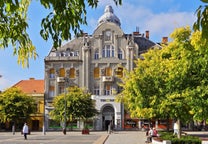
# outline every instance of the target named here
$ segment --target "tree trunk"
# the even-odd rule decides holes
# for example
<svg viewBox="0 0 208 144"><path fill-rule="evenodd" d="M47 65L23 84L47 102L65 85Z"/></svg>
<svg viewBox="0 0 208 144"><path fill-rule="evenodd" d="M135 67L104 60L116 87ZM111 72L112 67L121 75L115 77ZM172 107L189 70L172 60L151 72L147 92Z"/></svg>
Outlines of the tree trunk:
<svg viewBox="0 0 208 144"><path fill-rule="evenodd" d="M167 128L166 126L167 129L166 129L169 133L170 128L170 124L169 117L167 117L166 120L166 124Z"/></svg>
<svg viewBox="0 0 208 144"><path fill-rule="evenodd" d="M179 117L177 121L178 127L178 134L177 136L180 140L181 136L181 125Z"/></svg>

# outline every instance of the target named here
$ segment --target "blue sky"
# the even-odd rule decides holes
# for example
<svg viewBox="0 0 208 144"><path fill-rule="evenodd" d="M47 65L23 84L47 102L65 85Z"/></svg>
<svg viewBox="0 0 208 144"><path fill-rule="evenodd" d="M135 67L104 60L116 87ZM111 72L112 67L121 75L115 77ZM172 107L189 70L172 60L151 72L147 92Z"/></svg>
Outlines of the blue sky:
<svg viewBox="0 0 208 144"><path fill-rule="evenodd" d="M199 5L202 4L199 0L123 0L122 6L115 6L112 0L100 0L97 8L95 9L88 8L88 13L87 18L88 26L82 26L82 29L89 34L92 34L96 27L99 17L103 14L105 6L110 4L113 8L115 13L121 22L121 27L125 33L131 33L136 30L136 27L140 27L139 28L140 33L144 33L146 30L150 30L150 40L156 42L160 42L163 36L169 36L172 31L176 28L188 25L192 26L196 18L195 12ZM32 0L32 4L29 8L29 12L28 17L29 27L28 31L33 43L36 47L37 52L39 56L36 60L31 59L29 68L23 68L17 64L17 57L12 54L13 51L12 48L0 49L0 75L3 75L0 79L0 91L10 87L21 80L26 80L32 77L36 79L44 79L44 59L48 54L50 50L52 45L52 40L44 41L39 34L41 19L45 17L50 11L44 9L37 0Z"/></svg>

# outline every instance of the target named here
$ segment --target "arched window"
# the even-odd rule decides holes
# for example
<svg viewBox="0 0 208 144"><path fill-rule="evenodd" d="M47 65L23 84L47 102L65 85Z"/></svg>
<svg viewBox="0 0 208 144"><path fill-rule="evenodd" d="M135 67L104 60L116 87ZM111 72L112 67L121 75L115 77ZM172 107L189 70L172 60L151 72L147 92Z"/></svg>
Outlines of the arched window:
<svg viewBox="0 0 208 144"><path fill-rule="evenodd" d="M113 46L111 45L105 45L102 50L102 57L108 57L106 58L110 57L114 57L114 51L115 51Z"/></svg>
<svg viewBox="0 0 208 144"><path fill-rule="evenodd" d="M94 59L99 59L99 51L97 49L94 54Z"/></svg>
<svg viewBox="0 0 208 144"><path fill-rule="evenodd" d="M50 68L49 74L49 78L55 78L55 71L53 67L51 70Z"/></svg>
<svg viewBox="0 0 208 144"><path fill-rule="evenodd" d="M94 67L94 78L99 78L100 76L100 70L97 66L95 69Z"/></svg>
<svg viewBox="0 0 208 144"><path fill-rule="evenodd" d="M112 69L109 67L105 69L105 76L112 76Z"/></svg>
<svg viewBox="0 0 208 144"><path fill-rule="evenodd" d="M70 68L69 74L69 78L75 78L75 68Z"/></svg>
<svg viewBox="0 0 208 144"><path fill-rule="evenodd" d="M118 57L119 59L123 59L123 54L121 49L118 49Z"/></svg>
<svg viewBox="0 0 208 144"><path fill-rule="evenodd" d="M61 77L65 77L65 69L64 68L60 68L59 73L60 78Z"/></svg>

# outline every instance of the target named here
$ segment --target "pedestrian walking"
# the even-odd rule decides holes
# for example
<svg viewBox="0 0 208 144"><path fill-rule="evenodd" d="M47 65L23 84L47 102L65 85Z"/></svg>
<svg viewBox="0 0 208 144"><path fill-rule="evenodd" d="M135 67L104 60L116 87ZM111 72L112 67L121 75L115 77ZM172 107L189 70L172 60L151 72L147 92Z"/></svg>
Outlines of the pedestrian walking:
<svg viewBox="0 0 208 144"><path fill-rule="evenodd" d="M173 135L178 135L179 131L179 126L177 122L175 121L173 128L174 128L174 132Z"/></svg>
<svg viewBox="0 0 208 144"><path fill-rule="evenodd" d="M29 133L29 129L27 123L25 123L23 127L22 134L23 132L24 138L26 141L27 139L27 134Z"/></svg>
<svg viewBox="0 0 208 144"><path fill-rule="evenodd" d="M152 142L153 132L153 128L151 126L149 130L147 134L146 132L147 138L146 144L147 143L151 143Z"/></svg>

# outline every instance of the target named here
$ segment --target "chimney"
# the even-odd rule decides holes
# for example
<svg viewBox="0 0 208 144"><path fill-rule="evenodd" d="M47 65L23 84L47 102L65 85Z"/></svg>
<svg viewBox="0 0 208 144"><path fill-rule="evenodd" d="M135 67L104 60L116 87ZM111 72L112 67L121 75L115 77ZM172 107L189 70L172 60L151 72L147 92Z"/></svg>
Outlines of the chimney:
<svg viewBox="0 0 208 144"><path fill-rule="evenodd" d="M149 31L147 31L149 30L145 31L146 35L146 38L149 39Z"/></svg>
<svg viewBox="0 0 208 144"><path fill-rule="evenodd" d="M136 30L137 31L133 32L134 37L135 36L139 36L140 35L139 28L137 25Z"/></svg>
<svg viewBox="0 0 208 144"><path fill-rule="evenodd" d="M29 78L29 80L35 80L35 78Z"/></svg>
<svg viewBox="0 0 208 144"><path fill-rule="evenodd" d="M133 32L133 35L138 35L136 36L140 35L139 32Z"/></svg>
<svg viewBox="0 0 208 144"><path fill-rule="evenodd" d="M168 37L162 37L162 42L163 44L167 44L168 42Z"/></svg>
<svg viewBox="0 0 208 144"><path fill-rule="evenodd" d="M88 33L84 33L84 36L88 36Z"/></svg>

